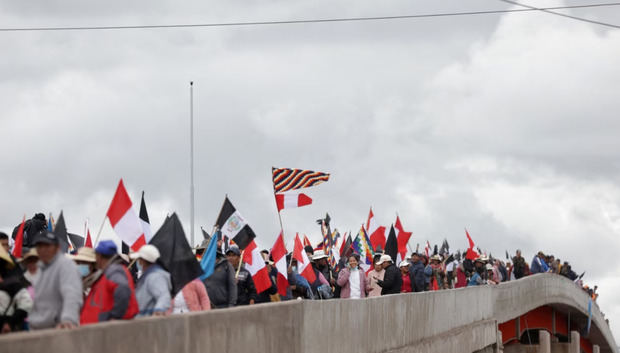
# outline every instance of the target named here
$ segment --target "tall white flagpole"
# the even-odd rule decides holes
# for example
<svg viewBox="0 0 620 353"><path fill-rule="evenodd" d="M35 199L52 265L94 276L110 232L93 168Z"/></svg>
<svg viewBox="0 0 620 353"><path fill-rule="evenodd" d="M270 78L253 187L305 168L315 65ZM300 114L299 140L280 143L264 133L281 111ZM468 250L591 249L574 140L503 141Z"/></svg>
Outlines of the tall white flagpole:
<svg viewBox="0 0 620 353"><path fill-rule="evenodd" d="M190 81L190 227L191 247L195 246L194 241L194 154L193 131L193 81Z"/></svg>

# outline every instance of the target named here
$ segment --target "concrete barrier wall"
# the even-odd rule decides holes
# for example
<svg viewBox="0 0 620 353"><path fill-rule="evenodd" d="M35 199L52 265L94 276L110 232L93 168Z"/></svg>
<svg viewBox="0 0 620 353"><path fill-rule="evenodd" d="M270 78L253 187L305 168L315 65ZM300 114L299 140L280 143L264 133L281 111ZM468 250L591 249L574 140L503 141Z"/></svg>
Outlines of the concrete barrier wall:
<svg viewBox="0 0 620 353"><path fill-rule="evenodd" d="M587 309L587 296L570 281L555 275L538 275L500 285L352 300L308 301L292 301L197 313L91 325L68 331L49 330L0 336L0 352L81 352L100 353L129 352L133 353L160 352L186 353L259 352L327 353L380 352L473 352L495 344L497 340L497 323L511 319L539 306L554 303L569 305L584 313ZM606 341L600 346L615 347L615 343L599 312L597 308L593 312L593 325L599 329Z"/></svg>

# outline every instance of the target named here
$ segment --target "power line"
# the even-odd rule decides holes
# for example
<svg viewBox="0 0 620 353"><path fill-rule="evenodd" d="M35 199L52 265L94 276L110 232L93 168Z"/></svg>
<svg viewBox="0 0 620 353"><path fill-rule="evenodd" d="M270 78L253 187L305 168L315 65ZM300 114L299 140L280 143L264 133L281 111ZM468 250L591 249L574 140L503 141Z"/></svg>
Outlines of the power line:
<svg viewBox="0 0 620 353"><path fill-rule="evenodd" d="M620 2L565 6L537 8L512 2L507 0L499 0L508 2L525 7L521 9L488 10L484 11L451 12L389 16L363 17L337 18L267 21L232 22L187 24L135 25L101 26L31 27L0 28L0 32L54 31L77 31L100 30L152 29L191 28L200 27L224 27L247 26L276 25L322 23L339 22L373 21L396 20L426 18L498 14L504 13L525 12L542 11L573 18L572 16L560 14L550 10L619 6ZM599 22L586 20L590 23L603 24ZM610 24L603 25L611 26L618 27ZM579 18L574 19L585 20Z"/></svg>
<svg viewBox="0 0 620 353"><path fill-rule="evenodd" d="M588 23L595 24L617 29L620 29L620 25L610 24L612 23L603 22L575 16L570 15L557 12L550 10L556 10L549 8L538 8L528 5L516 2L509 0L498 0L506 3L515 5L523 7L532 10L536 10L555 15L571 19Z"/></svg>

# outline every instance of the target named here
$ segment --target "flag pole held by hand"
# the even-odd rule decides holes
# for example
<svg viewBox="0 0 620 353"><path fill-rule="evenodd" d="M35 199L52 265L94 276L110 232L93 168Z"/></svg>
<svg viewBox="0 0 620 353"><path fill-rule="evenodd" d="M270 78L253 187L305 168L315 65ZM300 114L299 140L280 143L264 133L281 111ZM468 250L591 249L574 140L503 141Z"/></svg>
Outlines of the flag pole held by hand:
<svg viewBox="0 0 620 353"><path fill-rule="evenodd" d="M241 254L238 267L236 271L235 278L236 279L237 279L242 265L245 248L241 253Z"/></svg>

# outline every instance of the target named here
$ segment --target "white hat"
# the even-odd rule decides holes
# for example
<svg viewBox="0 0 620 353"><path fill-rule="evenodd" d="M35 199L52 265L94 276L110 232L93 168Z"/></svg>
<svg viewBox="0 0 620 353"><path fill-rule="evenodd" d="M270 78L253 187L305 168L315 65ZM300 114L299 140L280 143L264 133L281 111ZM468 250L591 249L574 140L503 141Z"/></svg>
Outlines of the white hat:
<svg viewBox="0 0 620 353"><path fill-rule="evenodd" d="M382 255L377 264L378 265L380 265L386 262L392 262L392 257L391 259L390 255L385 254L383 255Z"/></svg>
<svg viewBox="0 0 620 353"><path fill-rule="evenodd" d="M406 261L401 261L400 265L399 263L399 268L402 267L408 267L409 265L410 264Z"/></svg>
<svg viewBox="0 0 620 353"><path fill-rule="evenodd" d="M132 259L136 259L140 258L151 263L155 263L158 258L160 257L160 252L154 245L148 244L143 246L137 252L130 254L130 258Z"/></svg>
<svg viewBox="0 0 620 353"><path fill-rule="evenodd" d="M83 247L78 249L77 254L73 255L67 255L67 257L75 261L78 261L94 263L96 262L95 250L91 248L87 247Z"/></svg>
<svg viewBox="0 0 620 353"><path fill-rule="evenodd" d="M312 258L313 261L328 257L324 252L323 250L316 250Z"/></svg>
<svg viewBox="0 0 620 353"><path fill-rule="evenodd" d="M486 270L493 270L493 265L489 264L486 264Z"/></svg>

